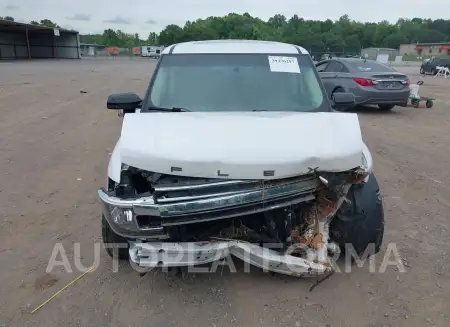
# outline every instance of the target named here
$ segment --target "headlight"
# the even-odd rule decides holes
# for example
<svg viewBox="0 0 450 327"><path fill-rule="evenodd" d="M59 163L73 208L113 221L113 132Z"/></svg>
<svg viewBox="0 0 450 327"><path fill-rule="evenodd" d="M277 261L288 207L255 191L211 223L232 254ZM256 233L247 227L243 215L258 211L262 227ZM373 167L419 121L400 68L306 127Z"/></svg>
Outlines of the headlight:
<svg viewBox="0 0 450 327"><path fill-rule="evenodd" d="M118 207L112 206L110 206L110 214L112 219L116 224L121 225L130 224L133 220L133 211L130 209L123 209Z"/></svg>

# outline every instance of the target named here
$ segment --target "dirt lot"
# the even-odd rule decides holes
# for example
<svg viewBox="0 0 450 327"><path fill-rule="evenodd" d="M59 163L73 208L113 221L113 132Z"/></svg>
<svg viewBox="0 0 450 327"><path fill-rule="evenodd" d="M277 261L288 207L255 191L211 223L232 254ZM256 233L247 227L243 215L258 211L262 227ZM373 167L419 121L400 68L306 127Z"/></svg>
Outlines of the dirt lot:
<svg viewBox="0 0 450 327"><path fill-rule="evenodd" d="M0 63L0 168L1 172L0 203L3 209L0 217L0 326L297 326L450 326L449 236L450 232L450 80L426 78L422 93L437 97L435 108L396 108L392 113L358 110L364 136L374 156L376 173L385 198L386 227L385 250L388 242L395 242L406 265L406 274L389 267L384 274L368 272L368 265L360 269L356 267L349 273L336 274L312 291L307 292L313 280L274 276L255 270L250 274L239 272L231 275L226 268L213 274L198 274L184 280L153 272L141 277L129 267L121 267L119 273L111 273L112 262L101 248L101 266L88 274L34 314L30 312L80 273L73 265L74 243L81 243L81 263L90 267L94 257L94 244L100 241L100 207L96 197L96 189L105 184L108 158L119 135L121 120L104 108L107 95L114 92L133 91L143 94L155 64L147 60L83 60L79 61L48 61ZM70 274L59 267L47 275L45 269L56 242L63 243L74 271ZM414 73L418 67L402 67L402 71ZM379 266L383 257L382 252L375 263Z"/></svg>

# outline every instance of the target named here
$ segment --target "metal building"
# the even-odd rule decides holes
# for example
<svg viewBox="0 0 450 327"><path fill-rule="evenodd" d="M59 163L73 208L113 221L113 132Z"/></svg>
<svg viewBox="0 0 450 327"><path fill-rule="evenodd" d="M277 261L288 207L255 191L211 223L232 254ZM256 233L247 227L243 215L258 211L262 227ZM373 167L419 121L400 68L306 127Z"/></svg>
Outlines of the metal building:
<svg viewBox="0 0 450 327"><path fill-rule="evenodd" d="M108 46L104 45L92 44L80 43L81 56L83 57L88 56L95 56L100 53L102 55L107 47Z"/></svg>
<svg viewBox="0 0 450 327"><path fill-rule="evenodd" d="M367 58L372 60L376 60L378 55L381 54L385 54L389 55L389 58L392 59L399 54L399 50L391 48L376 48L370 47L372 48L366 48L361 50L361 56L364 57L366 53L368 56Z"/></svg>
<svg viewBox="0 0 450 327"><path fill-rule="evenodd" d="M0 60L5 59L37 59L54 58L77 59L81 58L79 36L77 31L58 28L52 28L3 20L0 20Z"/></svg>

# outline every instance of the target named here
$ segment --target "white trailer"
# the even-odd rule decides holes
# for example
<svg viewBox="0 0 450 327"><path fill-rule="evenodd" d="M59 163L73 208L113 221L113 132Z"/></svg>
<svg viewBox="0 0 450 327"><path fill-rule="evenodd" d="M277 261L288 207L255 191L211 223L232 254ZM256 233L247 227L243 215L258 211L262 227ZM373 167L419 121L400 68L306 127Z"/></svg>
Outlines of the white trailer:
<svg viewBox="0 0 450 327"><path fill-rule="evenodd" d="M141 55L142 57L159 58L164 47L152 46L142 46L141 49Z"/></svg>

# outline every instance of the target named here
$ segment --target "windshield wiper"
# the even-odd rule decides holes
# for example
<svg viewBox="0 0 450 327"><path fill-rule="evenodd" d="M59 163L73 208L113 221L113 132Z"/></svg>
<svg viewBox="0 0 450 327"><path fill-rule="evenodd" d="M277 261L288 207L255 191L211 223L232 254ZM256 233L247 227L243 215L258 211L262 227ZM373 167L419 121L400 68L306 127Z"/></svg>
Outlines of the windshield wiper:
<svg viewBox="0 0 450 327"><path fill-rule="evenodd" d="M190 110L183 108L174 107L172 108L167 108L161 107L151 106L147 108L150 111L155 111L172 112L190 112Z"/></svg>

